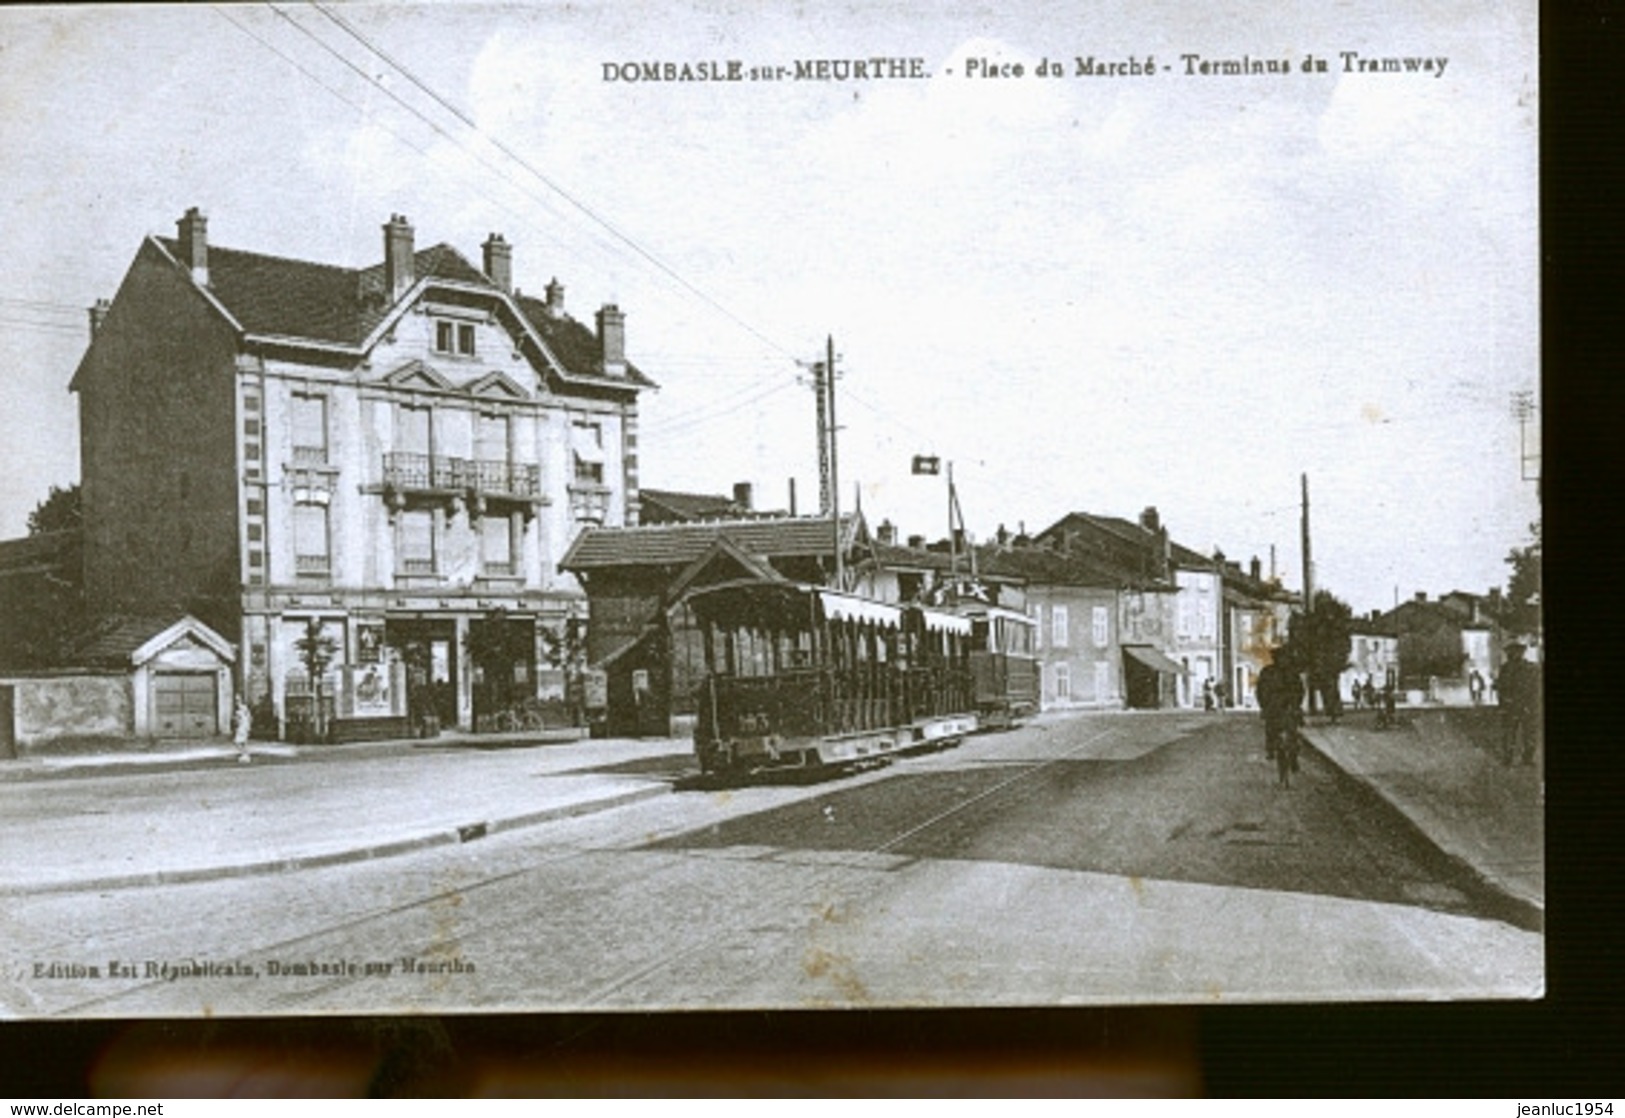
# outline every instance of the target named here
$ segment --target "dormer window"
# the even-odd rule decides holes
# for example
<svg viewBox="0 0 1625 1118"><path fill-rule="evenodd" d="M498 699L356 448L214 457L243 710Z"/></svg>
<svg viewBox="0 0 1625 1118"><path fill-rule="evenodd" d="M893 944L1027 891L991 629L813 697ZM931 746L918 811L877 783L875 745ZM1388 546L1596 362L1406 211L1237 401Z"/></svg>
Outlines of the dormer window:
<svg viewBox="0 0 1625 1118"><path fill-rule="evenodd" d="M440 319L434 322L435 334L435 350L439 353L460 356L473 356L475 352L475 328L473 324Z"/></svg>

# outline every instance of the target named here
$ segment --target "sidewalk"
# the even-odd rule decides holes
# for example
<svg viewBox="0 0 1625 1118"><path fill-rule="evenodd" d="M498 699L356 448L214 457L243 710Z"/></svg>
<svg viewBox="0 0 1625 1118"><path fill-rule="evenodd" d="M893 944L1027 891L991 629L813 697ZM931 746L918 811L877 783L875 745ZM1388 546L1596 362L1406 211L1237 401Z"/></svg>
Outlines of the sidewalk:
<svg viewBox="0 0 1625 1118"><path fill-rule="evenodd" d="M534 734L465 736L336 747L291 747L255 742L253 763L242 765L229 745L98 757L50 758L0 768L0 895L199 881L352 862L477 839L484 835L619 806L667 793L674 777L691 768L691 743L679 740L576 740L538 743Z"/></svg>
<svg viewBox="0 0 1625 1118"><path fill-rule="evenodd" d="M1396 729L1376 731L1369 715L1353 714L1338 725L1310 725L1303 730L1304 739L1325 758L1387 802L1427 840L1537 922L1544 913L1544 810L1539 767L1503 766L1484 746L1497 730L1493 710L1410 712Z"/></svg>

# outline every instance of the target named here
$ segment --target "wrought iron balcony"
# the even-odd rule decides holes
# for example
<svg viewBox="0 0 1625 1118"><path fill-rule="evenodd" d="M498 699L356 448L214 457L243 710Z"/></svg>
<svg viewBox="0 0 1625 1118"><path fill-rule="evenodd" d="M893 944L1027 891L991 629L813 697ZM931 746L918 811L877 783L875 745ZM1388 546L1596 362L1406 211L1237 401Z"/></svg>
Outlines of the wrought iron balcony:
<svg viewBox="0 0 1625 1118"><path fill-rule="evenodd" d="M411 452L389 452L384 455L383 480L385 487L404 492L468 492L479 495L536 500L541 497L540 468L535 463L512 463L496 460L476 460Z"/></svg>
<svg viewBox="0 0 1625 1118"><path fill-rule="evenodd" d="M473 469L471 488L482 494L533 499L540 496L540 472L537 464L513 463L495 460L476 460L465 464Z"/></svg>

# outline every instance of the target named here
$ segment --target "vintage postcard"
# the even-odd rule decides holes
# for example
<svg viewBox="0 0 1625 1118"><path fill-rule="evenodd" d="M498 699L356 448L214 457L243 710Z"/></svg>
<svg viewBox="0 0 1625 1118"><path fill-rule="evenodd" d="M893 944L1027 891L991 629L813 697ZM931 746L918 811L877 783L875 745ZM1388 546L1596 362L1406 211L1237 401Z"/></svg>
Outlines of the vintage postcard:
<svg viewBox="0 0 1625 1118"><path fill-rule="evenodd" d="M16 1018L911 1006L935 1007L1540 998L1545 993L1536 12L1535 4L1096 4L350 3L241 4L0 10L0 229L13 261L0 285L4 473L0 494L0 1015Z"/></svg>

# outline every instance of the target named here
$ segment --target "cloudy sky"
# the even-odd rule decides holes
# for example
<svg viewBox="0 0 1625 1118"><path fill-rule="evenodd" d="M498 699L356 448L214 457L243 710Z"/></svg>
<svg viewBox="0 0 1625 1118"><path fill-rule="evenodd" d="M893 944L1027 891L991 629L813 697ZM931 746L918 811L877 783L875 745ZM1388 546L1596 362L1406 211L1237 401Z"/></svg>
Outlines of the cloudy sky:
<svg viewBox="0 0 1625 1118"><path fill-rule="evenodd" d="M420 245L448 241L474 260L491 230L513 242L517 284L537 293L556 275L579 318L609 300L627 311L630 356L663 387L644 401L642 471L645 485L716 492L751 479L763 505L785 506L791 476L804 512L817 493L813 399L802 368L836 338L843 501L861 484L865 512L913 534L944 530L943 482L908 474L915 452L952 459L971 531L1044 527L1072 508L1131 517L1153 504L1185 545L1276 564L1297 586L1299 474L1310 475L1318 583L1368 610L1412 593L1503 584L1506 554L1539 515L1534 484L1523 481L1512 393L1538 389L1536 5L1488 2L1206 5L1163 0L1077 4L584 3L0 9L0 230L12 264L0 278L1 535L16 535L48 486L77 480L77 415L67 384L86 343L84 307L113 293L145 233L169 234L187 206L204 209L212 243L354 267L382 259L380 225L395 211L410 216ZM880 56L922 60L925 79L871 81L609 82L604 64L738 60L745 69ZM1202 75L1187 57L1288 61L1290 74ZM1368 59L1446 59L1443 70L1351 71L1342 51ZM1076 58L1145 62L1150 75L1076 77ZM1022 78L970 76L974 62L1024 69ZM1061 63L1061 77L1036 76L1041 61Z"/></svg>

